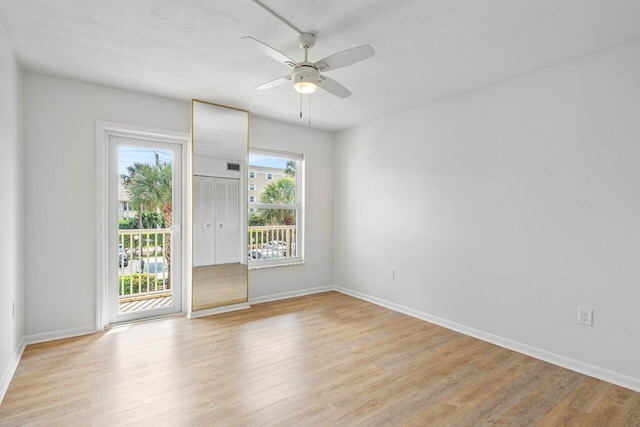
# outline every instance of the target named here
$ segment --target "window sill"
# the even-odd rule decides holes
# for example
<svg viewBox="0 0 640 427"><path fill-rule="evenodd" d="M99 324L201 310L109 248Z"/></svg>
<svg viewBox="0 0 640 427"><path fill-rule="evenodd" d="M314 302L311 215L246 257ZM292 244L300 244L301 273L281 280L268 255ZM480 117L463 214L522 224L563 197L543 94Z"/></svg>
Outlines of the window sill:
<svg viewBox="0 0 640 427"><path fill-rule="evenodd" d="M268 269L266 268L284 267L304 265L305 261L302 259L296 259L291 261L274 263L268 262L254 262L248 265L248 269L251 270Z"/></svg>

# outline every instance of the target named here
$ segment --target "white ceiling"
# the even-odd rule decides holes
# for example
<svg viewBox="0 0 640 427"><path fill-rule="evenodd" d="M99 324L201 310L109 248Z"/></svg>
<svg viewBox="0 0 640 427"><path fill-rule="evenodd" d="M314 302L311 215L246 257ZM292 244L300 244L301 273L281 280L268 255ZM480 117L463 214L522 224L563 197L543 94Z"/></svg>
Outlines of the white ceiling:
<svg viewBox="0 0 640 427"><path fill-rule="evenodd" d="M312 96L312 126L335 131L532 72L640 39L640 1L634 0L288 0L262 0L302 30L318 32L317 46L309 52L312 61L344 49L369 43L378 54L362 63L326 73L353 91L353 96L343 100L320 90ZM298 60L303 54L297 46L295 33L248 0L1 0L0 21L24 68L184 100L197 98L248 110L253 114L306 125L306 119L298 119L299 96L287 85L266 91L253 91L255 86L288 73L288 68L244 44L240 37L248 34Z"/></svg>

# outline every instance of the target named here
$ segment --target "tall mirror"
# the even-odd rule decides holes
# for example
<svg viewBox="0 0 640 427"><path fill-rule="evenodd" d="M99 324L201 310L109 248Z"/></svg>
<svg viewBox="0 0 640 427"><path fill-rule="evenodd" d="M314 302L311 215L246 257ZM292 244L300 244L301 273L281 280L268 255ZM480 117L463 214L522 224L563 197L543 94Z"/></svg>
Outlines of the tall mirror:
<svg viewBox="0 0 640 427"><path fill-rule="evenodd" d="M248 302L247 239L247 200L246 169L248 153L248 112L201 101L192 100L193 181L193 226L191 311L195 312L235 304Z"/></svg>

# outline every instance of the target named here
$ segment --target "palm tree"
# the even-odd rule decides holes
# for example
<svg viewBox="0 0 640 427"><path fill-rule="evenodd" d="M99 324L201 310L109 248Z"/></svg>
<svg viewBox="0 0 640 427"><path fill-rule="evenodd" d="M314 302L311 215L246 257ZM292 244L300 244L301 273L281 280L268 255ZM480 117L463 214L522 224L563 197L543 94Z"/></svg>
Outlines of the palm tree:
<svg viewBox="0 0 640 427"><path fill-rule="evenodd" d="M293 161L289 160L291 161L287 161L286 168L284 172L286 176L291 177L295 177L296 173L295 169L296 163L297 162Z"/></svg>
<svg viewBox="0 0 640 427"><path fill-rule="evenodd" d="M124 185L129 193L133 207L138 211L138 226L142 229L142 224L143 212L155 212L162 215L165 228L172 225L172 165L161 161L157 152L155 155L155 164L135 163L127 168L128 172L123 178ZM168 266L170 266L171 254L171 246L170 235L166 234L163 243L163 252Z"/></svg>
<svg viewBox="0 0 640 427"><path fill-rule="evenodd" d="M143 163L134 163L134 165L128 167L128 174L123 176L125 187L130 194L133 207L139 212L146 211L154 211L162 215L165 221L165 226L170 226L172 222L172 165L159 161L159 156L156 152L155 157L155 165L151 165ZM141 227L142 214L139 214L139 226Z"/></svg>
<svg viewBox="0 0 640 427"><path fill-rule="evenodd" d="M260 203L269 204L295 204L295 179L291 177L287 176L267 185L260 196ZM265 224L276 225L291 225L295 224L295 209L260 209L259 214L264 220Z"/></svg>

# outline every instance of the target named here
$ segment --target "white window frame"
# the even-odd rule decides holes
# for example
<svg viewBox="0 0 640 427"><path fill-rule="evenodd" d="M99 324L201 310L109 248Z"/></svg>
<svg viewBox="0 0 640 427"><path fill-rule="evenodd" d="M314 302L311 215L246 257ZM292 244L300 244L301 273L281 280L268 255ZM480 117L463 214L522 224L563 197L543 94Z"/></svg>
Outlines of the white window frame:
<svg viewBox="0 0 640 427"><path fill-rule="evenodd" d="M255 191L256 187L256 185L254 184L250 184L249 186L249 190L251 191Z"/></svg>
<svg viewBox="0 0 640 427"><path fill-rule="evenodd" d="M266 173L266 179L269 180L273 180L274 176L274 174L272 173Z"/></svg>
<svg viewBox="0 0 640 427"><path fill-rule="evenodd" d="M251 179L255 179L256 175L255 171L249 171L249 178Z"/></svg>
<svg viewBox="0 0 640 427"><path fill-rule="evenodd" d="M249 202L252 203L256 202L255 201L255 197L254 196L250 196L249 198Z"/></svg>
<svg viewBox="0 0 640 427"><path fill-rule="evenodd" d="M296 180L296 198L293 204L265 204L257 202L249 203L249 209L296 209L296 257L281 259L258 260L248 262L249 269L284 266L304 263L304 221L304 185L305 181L304 176L304 155L300 153L287 152L269 149L257 148L249 148L250 155L256 155L262 157L269 157L290 160L296 162L295 178Z"/></svg>

